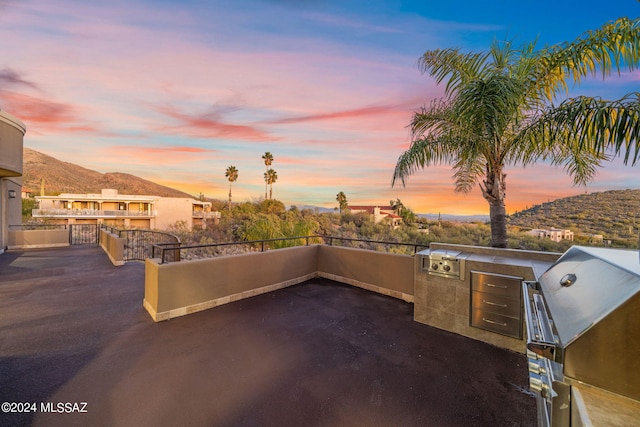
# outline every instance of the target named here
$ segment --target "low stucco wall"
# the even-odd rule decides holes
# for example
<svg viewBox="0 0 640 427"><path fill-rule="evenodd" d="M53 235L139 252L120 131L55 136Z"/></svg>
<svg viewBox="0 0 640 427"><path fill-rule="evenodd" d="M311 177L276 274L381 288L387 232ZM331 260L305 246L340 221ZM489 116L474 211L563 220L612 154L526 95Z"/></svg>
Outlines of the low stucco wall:
<svg viewBox="0 0 640 427"><path fill-rule="evenodd" d="M158 259L146 259L145 264L145 289L144 306L156 322L184 315L300 283L315 277L323 277L408 301L413 302L413 257L357 249L317 245L292 248L199 260L160 264Z"/></svg>
<svg viewBox="0 0 640 427"><path fill-rule="evenodd" d="M363 288L410 302L413 302L414 286L414 256L403 255L341 247L319 245L318 264L318 276L328 278L340 282Z"/></svg>
<svg viewBox="0 0 640 427"><path fill-rule="evenodd" d="M51 230L10 230L8 234L8 245L9 249L42 248L69 246L69 230L65 229L53 229Z"/></svg>
<svg viewBox="0 0 640 427"><path fill-rule="evenodd" d="M103 229L100 232L100 245L105 252L108 256L114 265L120 266L125 264L124 257L124 248L126 239L122 238Z"/></svg>
<svg viewBox="0 0 640 427"><path fill-rule="evenodd" d="M297 284L317 276L317 246L304 246L256 253L252 253L199 260L160 264L158 259L146 259L145 264L145 291L144 306L156 322L210 308L241 299Z"/></svg>

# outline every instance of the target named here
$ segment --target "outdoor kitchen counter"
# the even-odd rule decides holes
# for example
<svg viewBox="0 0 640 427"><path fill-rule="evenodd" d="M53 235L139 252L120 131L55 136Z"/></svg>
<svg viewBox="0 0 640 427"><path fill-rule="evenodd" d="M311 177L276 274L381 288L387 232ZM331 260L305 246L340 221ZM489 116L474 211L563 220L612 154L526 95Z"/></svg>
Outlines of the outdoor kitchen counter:
<svg viewBox="0 0 640 427"><path fill-rule="evenodd" d="M506 266L531 268L536 279L550 267L555 260L539 260L528 258L519 258L504 256L495 256L483 254L468 253L470 254L463 254L467 262L476 262L484 264L493 264L497 266Z"/></svg>
<svg viewBox="0 0 640 427"><path fill-rule="evenodd" d="M432 326L524 354L526 350L526 342L521 327L513 327L514 322L519 322L510 311L508 327L508 333L503 333L478 326L478 319L485 320L483 312L472 305L472 273L477 274L510 276L508 280L516 282L517 291L509 293L509 303L519 305L520 291L521 287L520 280L534 281L555 262L561 254L553 253L435 243L431 243L429 250L420 252L415 264L414 307L414 320ZM445 277L431 273L428 268L431 264L428 260L432 252L450 251L450 254L460 260L460 277ZM512 282L509 289L514 287Z"/></svg>
<svg viewBox="0 0 640 427"><path fill-rule="evenodd" d="M640 402L632 399L581 383L572 383L572 405L579 405L581 401L583 406L578 408L582 414L586 413L588 417L588 421L582 421L584 426L626 427L640 424ZM576 414L575 410L571 412Z"/></svg>

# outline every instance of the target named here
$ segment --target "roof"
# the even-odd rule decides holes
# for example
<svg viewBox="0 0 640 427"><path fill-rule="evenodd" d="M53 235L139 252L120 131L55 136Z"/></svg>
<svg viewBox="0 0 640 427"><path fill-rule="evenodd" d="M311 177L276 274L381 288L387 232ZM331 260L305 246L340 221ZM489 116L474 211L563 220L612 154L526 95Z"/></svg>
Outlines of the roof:
<svg viewBox="0 0 640 427"><path fill-rule="evenodd" d="M522 425L534 425L536 414L535 401L528 391L526 356L413 321L413 304L322 278L157 324L143 313L144 264L138 262L114 267L98 246L73 246L65 248L10 252L0 255L0 301L4 302L0 325L0 345L4 357L0 369L4 394L16 402L87 402L87 413L2 413L2 425L189 425L193 426L282 425Z"/></svg>

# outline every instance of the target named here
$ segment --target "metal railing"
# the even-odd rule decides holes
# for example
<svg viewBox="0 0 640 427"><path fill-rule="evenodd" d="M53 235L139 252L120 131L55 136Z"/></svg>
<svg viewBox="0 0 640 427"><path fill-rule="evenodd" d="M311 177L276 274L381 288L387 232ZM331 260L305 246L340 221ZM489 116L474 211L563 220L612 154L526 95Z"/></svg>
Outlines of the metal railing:
<svg viewBox="0 0 640 427"><path fill-rule="evenodd" d="M69 224L69 245L78 245L99 244L99 236L100 224Z"/></svg>
<svg viewBox="0 0 640 427"><path fill-rule="evenodd" d="M195 211L192 212L192 217L195 218L216 219L220 219L221 217L221 213L216 211L216 212Z"/></svg>
<svg viewBox="0 0 640 427"><path fill-rule="evenodd" d="M159 245L180 245L180 239L176 236L169 233L150 230L122 230L109 226L103 225L102 228L113 234L125 239L124 252L124 261L130 261L137 260L142 261L147 258L152 258L153 254L154 246Z"/></svg>
<svg viewBox="0 0 640 427"><path fill-rule="evenodd" d="M111 218L115 217L119 218L124 217L152 217L157 215L156 211L148 212L149 211L123 210L105 210L83 209L32 209L32 215L34 218L45 217L58 217L62 218L73 217L82 217Z"/></svg>
<svg viewBox="0 0 640 427"><path fill-rule="evenodd" d="M9 230L39 230L60 229L67 229L69 225L65 224L19 224L15 225L8 225Z"/></svg>
<svg viewBox="0 0 640 427"><path fill-rule="evenodd" d="M341 246L380 251L385 247L387 252L390 246L396 246L410 248L414 254L421 248L428 248L428 244L406 243L350 238L336 236L316 235L302 236L269 239L235 242L229 242L201 245L182 245L178 243L171 243L155 244L151 252L151 258L160 258L161 263L175 262L182 260L197 259L251 252L262 252L269 250L295 246L306 246L319 243L331 246L336 242L340 242Z"/></svg>

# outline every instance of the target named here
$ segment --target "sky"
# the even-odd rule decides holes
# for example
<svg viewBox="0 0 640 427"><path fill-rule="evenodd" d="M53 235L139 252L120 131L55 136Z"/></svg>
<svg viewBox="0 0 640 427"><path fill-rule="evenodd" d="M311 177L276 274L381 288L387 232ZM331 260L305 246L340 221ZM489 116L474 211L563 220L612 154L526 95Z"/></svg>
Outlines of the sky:
<svg viewBox="0 0 640 427"><path fill-rule="evenodd" d="M336 194L343 191L351 205L382 205L397 199L416 213L470 214L488 215L488 206L477 187L469 194L454 193L451 167L444 165L421 170L407 180L406 187L390 185L396 161L411 142L407 126L414 111L443 96L443 88L417 69L417 59L427 50L454 47L467 51L484 51L494 39L515 41L516 46L536 40L540 47L573 40L586 32L622 16L634 18L640 15L639 0L522 2L326 0L94 0L0 0L0 108L21 119L28 128L23 145L68 162L101 172L128 173L193 194L226 201L230 187L224 172L232 164L240 172L232 187L233 201L259 201L265 194L263 153L272 152L277 177L272 196L288 205L337 207ZM507 213L511 213L546 201L587 192L640 187L637 167L625 166L617 160L606 164L588 187L576 187L562 169L540 164L525 168L507 167ZM570 89L570 94L615 99L640 88L640 70L590 80Z"/></svg>

